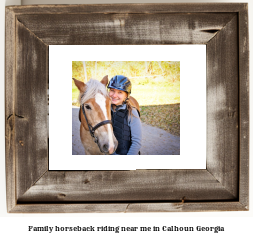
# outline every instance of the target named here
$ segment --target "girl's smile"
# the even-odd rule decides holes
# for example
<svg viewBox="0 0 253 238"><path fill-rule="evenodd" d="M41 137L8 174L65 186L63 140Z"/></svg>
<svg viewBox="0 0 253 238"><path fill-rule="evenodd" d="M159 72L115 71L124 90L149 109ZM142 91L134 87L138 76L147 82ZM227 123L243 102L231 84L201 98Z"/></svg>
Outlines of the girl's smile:
<svg viewBox="0 0 253 238"><path fill-rule="evenodd" d="M122 105L123 101L127 98L127 93L123 91L111 88L109 94L110 97L112 101L112 104L117 105Z"/></svg>

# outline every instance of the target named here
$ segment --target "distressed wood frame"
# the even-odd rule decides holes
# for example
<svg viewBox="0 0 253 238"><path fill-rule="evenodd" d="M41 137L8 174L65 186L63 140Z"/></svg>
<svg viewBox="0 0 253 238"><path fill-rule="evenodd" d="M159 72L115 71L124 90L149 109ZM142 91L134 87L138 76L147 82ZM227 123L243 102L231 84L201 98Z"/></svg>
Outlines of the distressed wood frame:
<svg viewBox="0 0 253 238"><path fill-rule="evenodd" d="M6 7L6 107L5 112L6 134L6 170L7 192L7 210L12 213L81 212L129 212L210 211L247 211L249 203L249 56L248 29L248 5L243 3L204 3L199 4L127 4L105 5L60 5L16 6ZM206 44L207 50L207 141L206 170L148 170L126 171L48 171L47 95L48 79L48 45L76 45L157 44ZM190 160L195 155L189 155Z"/></svg>

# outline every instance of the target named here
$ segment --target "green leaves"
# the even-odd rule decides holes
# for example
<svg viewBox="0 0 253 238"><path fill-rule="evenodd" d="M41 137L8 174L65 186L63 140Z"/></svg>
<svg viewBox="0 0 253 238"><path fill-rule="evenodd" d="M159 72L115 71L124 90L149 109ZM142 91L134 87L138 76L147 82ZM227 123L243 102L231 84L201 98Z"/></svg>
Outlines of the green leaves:
<svg viewBox="0 0 253 238"><path fill-rule="evenodd" d="M168 83L173 83L180 80L180 61L85 61L87 77L88 78L102 79L104 75L109 75L109 78L113 77L114 75L121 74L126 76L130 78L132 82L138 83L142 84L153 80L157 80L157 77L163 78L164 81ZM83 61L72 61L72 77L84 81L85 74L84 72Z"/></svg>
<svg viewBox="0 0 253 238"><path fill-rule="evenodd" d="M146 123L153 126L158 127L169 132L174 135L180 136L180 61L85 61L85 68L88 79L93 78L100 80L106 75L108 75L109 79L115 75L120 75L121 74L129 77L132 83L132 91L131 95L136 99L141 107L141 120ZM85 75L84 69L82 61L72 61L72 77L84 81ZM78 91L74 84L72 84L72 105L79 106L77 102Z"/></svg>
<svg viewBox="0 0 253 238"><path fill-rule="evenodd" d="M72 61L72 78L79 79L77 80L84 81L83 78L84 80L84 70L82 61Z"/></svg>

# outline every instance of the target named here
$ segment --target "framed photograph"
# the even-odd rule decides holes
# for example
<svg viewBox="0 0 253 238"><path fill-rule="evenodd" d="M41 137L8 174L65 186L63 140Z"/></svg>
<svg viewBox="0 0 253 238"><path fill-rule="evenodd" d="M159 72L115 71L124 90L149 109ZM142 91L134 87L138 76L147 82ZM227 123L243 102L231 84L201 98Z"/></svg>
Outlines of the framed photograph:
<svg viewBox="0 0 253 238"><path fill-rule="evenodd" d="M206 45L133 45L86 46L72 45L53 45L48 48L50 52L49 61L49 86L50 92L49 115L49 148L49 170L112 170L161 169L206 169L206 142L205 138L206 132ZM82 81L97 78L102 79L105 74L110 74L112 79L113 74L126 74L132 82L132 90L131 94L138 102L140 106L140 117L142 122L142 132L141 155L122 156L116 155L105 158L100 156L86 155L80 137L80 122L79 117L80 105L77 101L79 92L73 81L72 76ZM186 116L192 113L192 107L197 101L201 110L196 110L193 117ZM204 139L199 142L199 149L195 150L195 144L199 137ZM59 121L57 115L64 111L65 116ZM145 76L146 66L154 73L147 72ZM189 160L189 153L195 155L193 159ZM61 87L59 91L59 81L54 78L60 78ZM94 145L92 138L88 133L88 137ZM59 143L59 137L65 139ZM72 101L72 106L65 107ZM85 65L86 77L84 72L83 65ZM84 61L81 59L91 60L93 61ZM133 56L132 52L137 53ZM61 103L58 102L61 97ZM94 54L97 50L99 53ZM94 61L95 57L98 61ZM170 61L166 61L169 57Z"/></svg>
<svg viewBox="0 0 253 238"><path fill-rule="evenodd" d="M128 212L245 211L249 209L249 56L248 29L248 7L246 3L204 3L199 4L126 4L104 5L64 5L16 6L6 7L6 107L5 111L6 129L6 157L7 211L14 213L40 213ZM154 147L160 146L158 139L140 155L121 156L77 155L73 143L73 136L79 133L78 129L73 133L73 118L78 119L78 110L73 110L73 67L76 71L79 61L90 73L91 77L100 80L108 74L109 81L115 74L124 74L122 61L130 63L135 72L125 71L133 83L132 95L137 98L147 126L154 126L145 115L150 115L147 106L152 106L151 99L144 100L147 95L144 88L138 86L153 82L152 89L158 87L167 74L166 64L177 62L180 66L179 100L174 102L180 107L178 124L181 129L169 130L178 138L176 154L162 153ZM153 111L165 105L174 104L166 99L156 101L153 95L155 108L151 107ZM149 137L146 133L142 140L142 147L146 144ZM173 140L170 138L164 142L165 147L169 147ZM85 73L79 80L86 83L88 78ZM136 68L137 62L143 70L139 75ZM117 72L109 69L112 65L117 63ZM175 87L177 79L173 78L171 88ZM163 119L168 128L167 116ZM159 128L166 134L166 128ZM168 81L163 81L164 89Z"/></svg>

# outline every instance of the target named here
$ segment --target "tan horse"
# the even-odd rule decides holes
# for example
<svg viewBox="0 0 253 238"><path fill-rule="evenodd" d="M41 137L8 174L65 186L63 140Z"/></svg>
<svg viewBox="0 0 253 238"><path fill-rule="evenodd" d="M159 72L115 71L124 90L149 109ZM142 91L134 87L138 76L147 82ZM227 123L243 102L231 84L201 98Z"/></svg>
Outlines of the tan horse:
<svg viewBox="0 0 253 238"><path fill-rule="evenodd" d="M117 149L118 143L113 133L113 129L111 123L111 101L105 86L108 84L108 76L106 76L100 81L91 79L87 84L73 78L75 84L80 91L79 98L79 102L81 106L79 113L79 118L81 122L80 129L80 137L85 150L85 155L94 155L111 154Z"/></svg>

